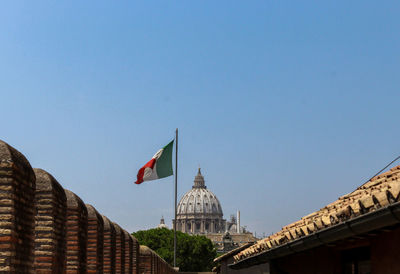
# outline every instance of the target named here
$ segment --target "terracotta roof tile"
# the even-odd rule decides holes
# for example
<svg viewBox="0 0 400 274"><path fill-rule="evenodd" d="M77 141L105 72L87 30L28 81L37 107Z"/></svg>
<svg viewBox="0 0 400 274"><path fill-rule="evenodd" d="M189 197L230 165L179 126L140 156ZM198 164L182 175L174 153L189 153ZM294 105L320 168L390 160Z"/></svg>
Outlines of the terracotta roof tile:
<svg viewBox="0 0 400 274"><path fill-rule="evenodd" d="M350 207L354 214L359 215L361 210L361 209L360 205L358 201L353 202L350 206Z"/></svg>
<svg viewBox="0 0 400 274"><path fill-rule="evenodd" d="M321 229L325 227L324 226L322 222L322 219L320 218L318 218L314 220L314 223L317 227L317 229Z"/></svg>
<svg viewBox="0 0 400 274"><path fill-rule="evenodd" d="M297 237L295 229L292 229L289 231L293 239L297 238Z"/></svg>
<svg viewBox="0 0 400 274"><path fill-rule="evenodd" d="M400 185L395 182L394 182L390 184L389 183L389 188L388 190L391 194L392 196L396 201L399 197L400 189Z"/></svg>
<svg viewBox="0 0 400 274"><path fill-rule="evenodd" d="M288 231L285 231L284 234L286 237L286 238L290 240L293 239L291 235Z"/></svg>
<svg viewBox="0 0 400 274"><path fill-rule="evenodd" d="M377 201L378 201L380 206L382 207L388 205L389 203L387 196L387 195L386 191L382 191L380 192L375 194L374 196Z"/></svg>
<svg viewBox="0 0 400 274"><path fill-rule="evenodd" d="M374 206L374 202L372 196L367 196L360 199L360 201L362 205L365 209L368 209Z"/></svg>
<svg viewBox="0 0 400 274"><path fill-rule="evenodd" d="M325 215L321 217L321 219L325 226L327 226L331 225L331 221L329 215Z"/></svg>
<svg viewBox="0 0 400 274"><path fill-rule="evenodd" d="M359 187L354 191L340 197L335 201L329 204L317 211L309 214L297 221L283 227L281 231L259 241L250 247L238 253L234 258L236 262L266 250L270 249L310 234L317 232L322 229L331 226L385 206L400 200L400 165L399 165L382 174L376 176L369 181Z"/></svg>
<svg viewBox="0 0 400 274"><path fill-rule="evenodd" d="M308 228L309 233L312 233L316 230L315 229L314 223L311 223L307 225L307 230Z"/></svg>

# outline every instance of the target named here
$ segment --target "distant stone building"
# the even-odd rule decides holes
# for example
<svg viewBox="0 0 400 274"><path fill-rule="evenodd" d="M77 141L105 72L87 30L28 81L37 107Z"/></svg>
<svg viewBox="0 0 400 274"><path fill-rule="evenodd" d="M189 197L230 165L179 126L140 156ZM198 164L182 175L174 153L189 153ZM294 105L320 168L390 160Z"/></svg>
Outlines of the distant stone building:
<svg viewBox="0 0 400 274"><path fill-rule="evenodd" d="M160 224L156 227L159 228L167 228L168 230L168 226L165 224L164 217L162 217L160 221Z"/></svg>
<svg viewBox="0 0 400 274"><path fill-rule="evenodd" d="M215 243L219 251L228 251L246 243L255 242L256 239L252 233L248 232L242 227L240 227L240 219L238 213L238 218L231 216L230 222L223 219L223 213L221 205L215 194L213 193L206 187L204 177L202 176L200 167L196 176L191 190L186 193L181 199L178 205L177 212L177 230L185 233L197 235L205 235Z"/></svg>

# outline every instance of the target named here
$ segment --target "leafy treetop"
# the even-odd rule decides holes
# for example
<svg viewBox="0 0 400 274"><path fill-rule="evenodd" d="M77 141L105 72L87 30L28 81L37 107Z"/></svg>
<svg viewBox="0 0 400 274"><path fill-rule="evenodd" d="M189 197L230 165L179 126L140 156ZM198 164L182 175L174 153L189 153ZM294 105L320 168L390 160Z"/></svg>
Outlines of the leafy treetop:
<svg viewBox="0 0 400 274"><path fill-rule="evenodd" d="M217 255L216 250L211 240L203 236L191 235L177 231L177 265L180 269L180 271L211 271L213 264L213 260ZM174 235L173 231L166 228L157 228L153 229L138 231L131 234L139 241L140 245L146 245L154 251L167 262L171 265L173 265L173 249Z"/></svg>

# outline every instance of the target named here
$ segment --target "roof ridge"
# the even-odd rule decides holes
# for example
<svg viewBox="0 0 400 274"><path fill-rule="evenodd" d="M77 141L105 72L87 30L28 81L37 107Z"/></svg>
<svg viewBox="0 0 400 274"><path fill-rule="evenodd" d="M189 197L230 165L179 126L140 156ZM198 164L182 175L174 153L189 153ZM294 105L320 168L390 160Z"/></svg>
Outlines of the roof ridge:
<svg viewBox="0 0 400 274"><path fill-rule="evenodd" d="M253 245L235 255L233 260L238 261L254 255L265 250L271 249L280 245L319 231L323 229L340 223L396 202L400 200L400 164L387 171L372 178L353 191L340 197L335 201L318 210L307 215L296 221L285 226L279 231L265 238L258 241Z"/></svg>

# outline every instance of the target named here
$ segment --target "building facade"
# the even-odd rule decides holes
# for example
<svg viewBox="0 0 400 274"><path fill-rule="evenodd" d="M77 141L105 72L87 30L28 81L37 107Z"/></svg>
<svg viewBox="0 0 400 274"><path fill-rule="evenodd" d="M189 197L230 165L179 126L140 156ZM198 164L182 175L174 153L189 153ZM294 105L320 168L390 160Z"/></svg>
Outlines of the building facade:
<svg viewBox="0 0 400 274"><path fill-rule="evenodd" d="M252 242L256 240L252 233L247 232L245 228L240 226L240 218L239 211L236 219L233 215L228 222L223 217L223 211L217 196L206 187L204 178L199 168L192 187L181 199L177 208L177 230L186 233L196 235L204 235L213 241L219 251L225 252L247 243Z"/></svg>
<svg viewBox="0 0 400 274"><path fill-rule="evenodd" d="M177 230L190 234L221 233L225 231L225 221L223 218L223 212L219 200L205 185L204 177L202 175L199 167L198 174L195 176L193 188L183 196L178 205L177 212Z"/></svg>

